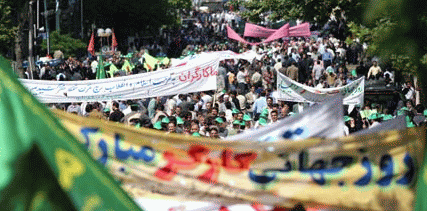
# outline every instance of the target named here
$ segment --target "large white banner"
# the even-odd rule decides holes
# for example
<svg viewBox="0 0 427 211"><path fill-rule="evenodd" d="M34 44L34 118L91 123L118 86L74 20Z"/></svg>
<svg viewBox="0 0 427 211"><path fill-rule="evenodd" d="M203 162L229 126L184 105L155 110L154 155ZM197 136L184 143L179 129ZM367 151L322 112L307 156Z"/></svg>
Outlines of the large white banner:
<svg viewBox="0 0 427 211"><path fill-rule="evenodd" d="M215 58L219 56L220 60L233 59L237 62L238 59L242 59L251 62L260 55L253 51L247 51L243 53L236 53L232 51L228 50L226 51L202 52L202 53L189 56L185 57L181 59L176 59L172 58L171 61L171 66L174 67L187 65L187 63L190 63L195 60L199 60L209 58Z"/></svg>
<svg viewBox="0 0 427 211"><path fill-rule="evenodd" d="M302 113L291 116L277 122L255 130L250 130L244 133L232 136L226 138L226 140L244 140L253 141L270 142L284 139L299 140L311 137L330 138L336 138L344 135L344 130L343 105L342 107L343 100L340 95L336 95L336 96L326 100L326 101L308 108Z"/></svg>
<svg viewBox="0 0 427 211"><path fill-rule="evenodd" d="M205 56L200 59L196 59L184 66L177 67L146 73L128 76L97 80L81 81L54 81L34 80L20 79L24 86L43 103L56 103L79 102L137 99L159 96L163 96L197 92L216 89L216 77L220 59L212 56L208 57Z"/></svg>
<svg viewBox="0 0 427 211"><path fill-rule="evenodd" d="M364 87L365 81L364 77L361 78L345 86L336 88L317 89L317 88L307 86L303 84L297 82L278 72L277 73L277 89L279 93L279 100L295 102L320 102L325 100L325 99L337 94L340 94L344 97L343 104L348 105L363 105L364 97Z"/></svg>
<svg viewBox="0 0 427 211"><path fill-rule="evenodd" d="M226 51L221 51L213 52L211 53L216 53L220 55L221 60L230 59L234 59L236 60L241 59L246 60L250 62L252 62L258 55L256 52L252 51L247 51L243 53L236 53L232 51L228 50ZM207 54L209 54L208 52Z"/></svg>

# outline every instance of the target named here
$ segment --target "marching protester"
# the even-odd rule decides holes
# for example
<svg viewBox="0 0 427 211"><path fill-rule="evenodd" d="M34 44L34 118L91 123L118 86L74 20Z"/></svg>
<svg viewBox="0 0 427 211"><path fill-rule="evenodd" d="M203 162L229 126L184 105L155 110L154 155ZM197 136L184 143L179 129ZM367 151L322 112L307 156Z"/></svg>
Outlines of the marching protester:
<svg viewBox="0 0 427 211"><path fill-rule="evenodd" d="M130 53L126 55L116 52L101 58L84 58L80 60L70 57L58 66L43 65L38 75L42 80L94 80L101 63L105 64L106 76L112 78L148 72L162 71L172 67L172 59L158 61L150 64L151 55L165 55L172 52L177 57L193 56L203 53L228 50L238 53L254 52L257 56L250 60L238 58L222 59L217 70L217 90L188 93L179 93L178 95L162 96L124 101L62 104L54 106L63 108L68 112L86 116L94 116L135 126L155 128L170 133L179 133L196 136L224 138L273 123L287 118L308 108L308 104L279 100L279 78L284 75L294 81L316 89L343 87L366 75L369 80L385 81L386 85L394 84L394 72L389 69L383 78L380 64L376 58L372 60L372 66L368 66L365 61L356 54L358 43L349 46L343 41L327 35L315 39L311 38L293 37L277 40L252 47L246 44L232 42L226 38L227 21L213 14L205 14L204 19L198 19L194 26L176 31L177 35L176 40L186 41L182 53L171 49L172 43L156 42L132 47ZM349 134L381 124L385 116L397 113L392 103L381 105L382 112L376 108L376 116L372 111L357 107L349 111L345 122ZM412 81L408 80L400 87L405 97L403 104L408 109L417 125L424 121L421 109L415 110L415 89ZM355 65L352 70L347 69L348 65ZM150 124L140 124L149 120ZM201 18L198 13L195 18ZM208 33L207 37L202 33Z"/></svg>

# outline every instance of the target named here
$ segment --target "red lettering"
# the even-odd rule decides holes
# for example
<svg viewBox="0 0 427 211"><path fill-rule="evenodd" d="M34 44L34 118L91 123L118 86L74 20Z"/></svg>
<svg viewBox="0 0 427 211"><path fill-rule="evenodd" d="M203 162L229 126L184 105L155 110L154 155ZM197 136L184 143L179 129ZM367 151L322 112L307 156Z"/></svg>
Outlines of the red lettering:
<svg viewBox="0 0 427 211"><path fill-rule="evenodd" d="M206 70L209 68L204 68L203 71L203 77L209 77L210 76L208 71Z"/></svg>
<svg viewBox="0 0 427 211"><path fill-rule="evenodd" d="M181 82L185 82L187 80L187 76L184 75L184 73L181 73L180 77L179 75L179 79ZM183 77L184 77L184 79L180 78Z"/></svg>
<svg viewBox="0 0 427 211"><path fill-rule="evenodd" d="M218 159L208 157L210 150L204 146L194 145L196 146L191 146L187 153L189 157L183 158L177 158L173 152L165 151L163 154L164 159L169 162L163 167L156 171L154 175L158 178L168 181L172 180L177 173L181 170L187 170L196 168L198 164L205 163L211 167L203 173L197 177L200 181L208 183L217 183L220 170L221 166L227 170L227 171L237 173L249 169L251 162L255 160L258 154L252 152L246 153L240 153L235 155L231 150L224 150L220 158Z"/></svg>
<svg viewBox="0 0 427 211"><path fill-rule="evenodd" d="M216 184L218 180L218 176L220 169L220 163L218 160L212 159L208 159L206 163L210 165L210 168L197 178L201 181L208 183Z"/></svg>
<svg viewBox="0 0 427 211"><path fill-rule="evenodd" d="M248 153L246 153L236 154L233 159L233 152L230 150L224 150L222 154L222 165L225 169L230 171L233 172L241 172L241 171L249 169L250 165L250 163L256 159L257 155L257 154L252 152Z"/></svg>
<svg viewBox="0 0 427 211"><path fill-rule="evenodd" d="M202 75L200 74L199 73L199 72L201 68L200 67L196 67L195 74L194 73L192 80L191 78L191 82L196 81L201 79Z"/></svg>
<svg viewBox="0 0 427 211"><path fill-rule="evenodd" d="M202 146L191 146L188 152L189 157L188 157L184 159L178 159L173 152L165 151L163 154L164 160L165 158L168 162L164 167L156 171L154 175L159 178L165 180L169 181L173 179L173 177L177 174L179 170L183 170L194 169L201 161L205 160L209 152L210 151L206 148Z"/></svg>
<svg viewBox="0 0 427 211"><path fill-rule="evenodd" d="M209 67L210 71L210 75L212 75L213 76L218 74L218 71L214 69L210 66Z"/></svg>

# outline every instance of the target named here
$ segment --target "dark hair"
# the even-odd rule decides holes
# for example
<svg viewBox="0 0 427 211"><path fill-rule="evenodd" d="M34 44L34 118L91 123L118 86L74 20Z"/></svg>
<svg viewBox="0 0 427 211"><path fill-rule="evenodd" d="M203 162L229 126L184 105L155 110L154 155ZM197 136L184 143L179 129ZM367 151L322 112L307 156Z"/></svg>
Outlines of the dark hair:
<svg viewBox="0 0 427 211"><path fill-rule="evenodd" d="M113 107L119 108L119 103L116 101L115 101L112 103Z"/></svg>
<svg viewBox="0 0 427 211"><path fill-rule="evenodd" d="M170 122L175 123L173 124L177 125L177 120L175 116L169 116L168 118Z"/></svg>
<svg viewBox="0 0 427 211"><path fill-rule="evenodd" d="M88 114L89 113L94 109L92 104L87 104L85 110Z"/></svg>
<svg viewBox="0 0 427 211"><path fill-rule="evenodd" d="M157 104L155 108L156 110L160 110L163 111L164 109L164 105L160 103L161 104Z"/></svg>
<svg viewBox="0 0 427 211"><path fill-rule="evenodd" d="M416 109L417 113L424 113L422 112L426 109L425 108L422 104L419 104L415 106L415 111Z"/></svg>
<svg viewBox="0 0 427 211"><path fill-rule="evenodd" d="M226 109L231 109L232 107L232 105L230 101L226 101L228 102L225 102L225 105Z"/></svg>
<svg viewBox="0 0 427 211"><path fill-rule="evenodd" d="M130 106L132 112L133 111L137 111L139 109L139 105L137 104L133 104Z"/></svg>
<svg viewBox="0 0 427 211"><path fill-rule="evenodd" d="M278 111L277 110L273 110L269 113L271 114L274 113L278 114Z"/></svg>

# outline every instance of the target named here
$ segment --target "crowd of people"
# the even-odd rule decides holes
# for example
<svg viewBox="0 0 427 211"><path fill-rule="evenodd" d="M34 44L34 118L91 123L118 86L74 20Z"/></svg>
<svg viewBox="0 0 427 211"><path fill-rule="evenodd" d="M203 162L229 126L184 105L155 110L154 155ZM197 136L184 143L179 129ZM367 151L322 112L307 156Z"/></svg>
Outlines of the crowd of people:
<svg viewBox="0 0 427 211"><path fill-rule="evenodd" d="M406 115L408 127L422 125L425 119L424 105L416 104L414 82L409 78L405 79L387 65L381 64L377 58L365 58L363 45L356 40L350 45L332 35L324 34L317 38L285 38L266 44L250 46L227 39L225 27L228 24L235 26L239 23L235 14L229 13L208 14L204 13L191 13L191 17L197 20L190 26L175 31L176 38L172 39L167 45L160 47L158 43L150 44L137 44L140 49L132 48L128 55L113 53L103 58L108 73L108 64L114 64L120 71L106 77L115 77L167 69L171 64L163 64L150 68L144 67L144 54L165 55L184 43L179 56L183 57L202 52L228 50L238 53L253 51L260 55L252 61L230 59L221 61L217 77L217 90L197 93L191 93L134 100L86 103L54 104L50 106L83 116L89 116L139 127L152 128L170 133L179 133L188 135L221 138L245 132L251 129L265 126L303 111L310 104L281 101L277 99L277 74L281 73L302 84L318 88L342 87L363 76L369 81L379 83L383 85L396 87L402 91L403 97L393 102L382 104L366 101L363 108L357 107L350 111L345 109L345 118L347 134L378 125L399 115ZM94 80L99 62L95 59L90 57L79 60L70 57L57 67L44 66L35 75L37 79L50 80ZM133 69L120 69L126 60L133 64Z"/></svg>

